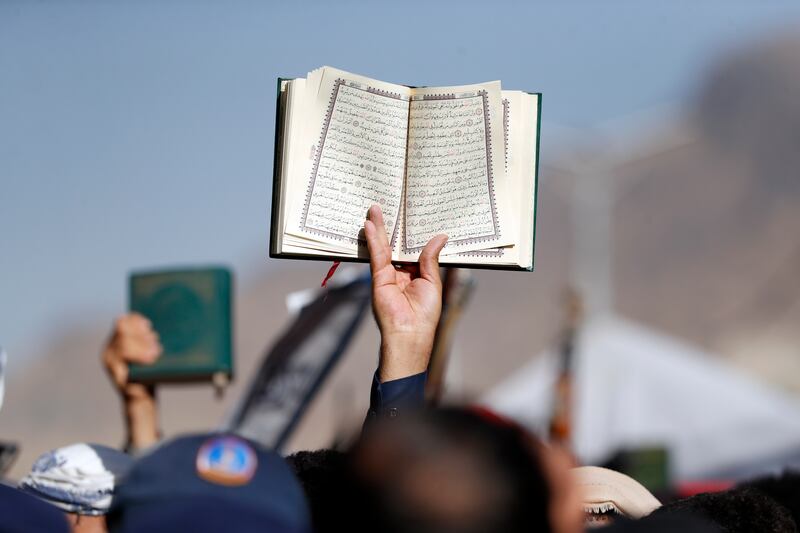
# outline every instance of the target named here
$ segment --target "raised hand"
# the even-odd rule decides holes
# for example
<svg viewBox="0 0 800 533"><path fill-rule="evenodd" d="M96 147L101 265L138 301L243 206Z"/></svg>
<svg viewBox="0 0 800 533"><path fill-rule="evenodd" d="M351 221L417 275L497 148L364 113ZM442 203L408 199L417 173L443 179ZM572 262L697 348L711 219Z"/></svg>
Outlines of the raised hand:
<svg viewBox="0 0 800 533"><path fill-rule="evenodd" d="M155 363L163 350L149 320L138 314L132 313L121 317L115 323L114 328L107 344L102 353L102 362L114 386L123 399L123 409L128 437L127 447L134 449L143 449L157 442L159 437L157 409L154 387L138 383L129 382L129 363L150 364Z"/></svg>
<svg viewBox="0 0 800 533"><path fill-rule="evenodd" d="M137 313L131 313L121 317L116 321L110 338L103 352L102 359L105 367L116 389L124 396L139 396L145 392L143 385L128 382L129 368L129 363L148 364L154 363L160 355L162 350L157 334L153 329L149 320Z"/></svg>
<svg viewBox="0 0 800 533"><path fill-rule="evenodd" d="M370 208L364 228L369 251L372 276L372 291L373 309L381 334L381 354L379 377L382 382L417 374L427 369L442 305L442 285L438 260L439 254L447 242L447 235L437 235L428 242L419 257L419 264L396 267L391 263L391 249L387 236L381 211L376 204Z"/></svg>

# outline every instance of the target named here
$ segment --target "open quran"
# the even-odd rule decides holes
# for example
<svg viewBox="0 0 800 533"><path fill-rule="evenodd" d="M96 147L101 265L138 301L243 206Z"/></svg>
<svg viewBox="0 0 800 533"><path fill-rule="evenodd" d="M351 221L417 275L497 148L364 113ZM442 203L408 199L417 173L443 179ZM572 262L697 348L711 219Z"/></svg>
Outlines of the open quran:
<svg viewBox="0 0 800 533"><path fill-rule="evenodd" d="M541 94L503 90L499 81L459 86L418 88L379 81L324 66L299 79L279 78L270 244L270 257L366 262L368 256L362 228L369 208L373 203L381 206L394 262L415 262L430 237L443 233L450 237L439 261L449 266L533 270L541 99Z"/></svg>

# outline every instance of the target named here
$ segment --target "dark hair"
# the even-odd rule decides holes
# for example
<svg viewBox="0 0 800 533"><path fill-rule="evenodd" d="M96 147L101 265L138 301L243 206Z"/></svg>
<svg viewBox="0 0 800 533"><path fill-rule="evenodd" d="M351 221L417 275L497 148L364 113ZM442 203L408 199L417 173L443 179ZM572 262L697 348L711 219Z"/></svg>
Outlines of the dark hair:
<svg viewBox="0 0 800 533"><path fill-rule="evenodd" d="M348 468L350 493L357 508L353 508L350 518L361 522L355 528L390 533L423 533L550 532L548 513L549 504L548 483L539 461L538 442L516 426L482 412L466 409L447 408L419 412L404 419L381 421L371 428L353 450Z"/></svg>
<svg viewBox="0 0 800 533"><path fill-rule="evenodd" d="M706 518L722 527L727 533L746 533L759 532L782 533L797 533L797 528L788 510L759 490L746 487L715 493L705 493L668 503L655 511L652 515L657 516L673 512L685 512Z"/></svg>
<svg viewBox="0 0 800 533"><path fill-rule="evenodd" d="M304 490L309 506L315 531L324 531L326 527L332 527L337 521L337 516L339 512L338 503L343 482L346 457L343 452L330 449L322 449L314 451L300 451L285 458Z"/></svg>
<svg viewBox="0 0 800 533"><path fill-rule="evenodd" d="M705 518L679 511L673 511L666 513L655 513L636 520L623 517L616 519L612 525L604 528L603 531L609 533L725 533L721 527Z"/></svg>
<svg viewBox="0 0 800 533"><path fill-rule="evenodd" d="M740 486L744 487L748 487L759 490L767 495L787 509L791 514L796 525L800 525L800 471L792 470L788 470L779 476L772 476L759 478L745 483Z"/></svg>

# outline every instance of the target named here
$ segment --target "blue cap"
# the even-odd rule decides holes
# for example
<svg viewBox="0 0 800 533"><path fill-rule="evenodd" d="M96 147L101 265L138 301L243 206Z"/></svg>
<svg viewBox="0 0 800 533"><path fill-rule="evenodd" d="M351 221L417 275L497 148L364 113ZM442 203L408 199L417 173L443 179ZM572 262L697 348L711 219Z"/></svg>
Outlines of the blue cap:
<svg viewBox="0 0 800 533"><path fill-rule="evenodd" d="M0 530L4 533L69 533L69 525L63 512L51 505L11 487L0 485Z"/></svg>
<svg viewBox="0 0 800 533"><path fill-rule="evenodd" d="M117 489L108 519L109 529L114 532L153 532L192 531L197 533L228 530L291 533L311 532L310 517L303 490L282 457L246 439L229 434L202 434L182 437L166 442L137 461Z"/></svg>

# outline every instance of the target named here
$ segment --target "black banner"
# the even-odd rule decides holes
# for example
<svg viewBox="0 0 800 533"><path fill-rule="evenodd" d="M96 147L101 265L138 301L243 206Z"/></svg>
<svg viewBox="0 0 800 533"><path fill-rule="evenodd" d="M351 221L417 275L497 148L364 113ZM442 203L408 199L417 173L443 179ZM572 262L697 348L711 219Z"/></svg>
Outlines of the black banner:
<svg viewBox="0 0 800 533"><path fill-rule="evenodd" d="M271 448L279 450L288 440L316 393L344 352L352 338L370 302L370 279L368 274L342 286L322 291L318 297L302 309L296 320L268 352L256 376L230 420L229 429Z"/></svg>

